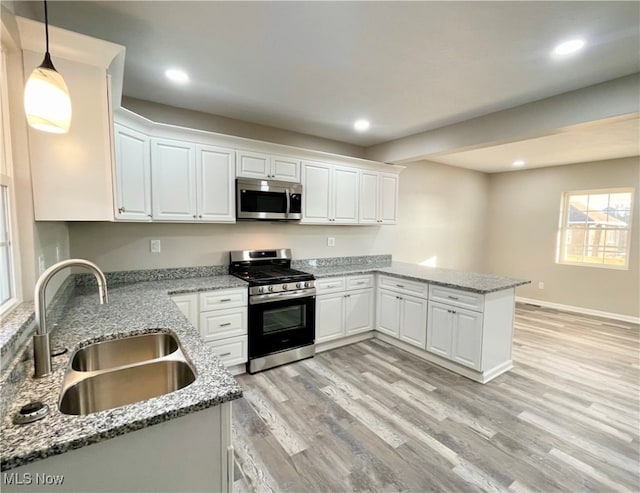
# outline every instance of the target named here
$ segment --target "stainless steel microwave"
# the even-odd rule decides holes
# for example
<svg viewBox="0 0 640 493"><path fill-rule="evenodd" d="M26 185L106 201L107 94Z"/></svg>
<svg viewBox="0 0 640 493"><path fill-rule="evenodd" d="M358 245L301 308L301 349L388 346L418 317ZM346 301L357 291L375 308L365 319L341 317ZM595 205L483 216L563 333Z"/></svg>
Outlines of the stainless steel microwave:
<svg viewBox="0 0 640 493"><path fill-rule="evenodd" d="M241 178L236 180L236 216L238 220L255 220L296 221L302 218L301 210L302 204L302 184L269 180L249 179Z"/></svg>

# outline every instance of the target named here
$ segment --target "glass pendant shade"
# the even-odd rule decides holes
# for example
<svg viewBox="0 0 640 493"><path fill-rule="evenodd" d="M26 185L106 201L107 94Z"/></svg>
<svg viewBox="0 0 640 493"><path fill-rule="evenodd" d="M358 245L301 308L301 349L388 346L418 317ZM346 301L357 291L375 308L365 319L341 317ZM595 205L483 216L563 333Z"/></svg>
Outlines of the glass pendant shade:
<svg viewBox="0 0 640 493"><path fill-rule="evenodd" d="M67 133L70 126L72 113L71 102L68 89L62 77L55 69L47 51L43 63L32 72L25 86L24 99L24 105L28 123L32 128L53 133Z"/></svg>

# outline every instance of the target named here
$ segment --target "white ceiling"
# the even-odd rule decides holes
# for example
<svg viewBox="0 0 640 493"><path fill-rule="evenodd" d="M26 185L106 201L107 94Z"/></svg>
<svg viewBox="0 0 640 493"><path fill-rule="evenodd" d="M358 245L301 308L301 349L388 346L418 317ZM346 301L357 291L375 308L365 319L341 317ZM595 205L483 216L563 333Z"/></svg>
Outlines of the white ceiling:
<svg viewBox="0 0 640 493"><path fill-rule="evenodd" d="M126 46L124 95L361 145L368 146L519 105L640 71L640 2L339 2L87 1L79 2L49 1L49 23ZM587 39L587 47L575 57L556 59L549 54L556 43L577 36ZM167 67L182 67L192 77L189 86L174 86L162 76ZM15 2L16 14L42 20L42 2ZM354 119L366 117L372 121L371 131L361 135L352 129ZM460 153L448 158L468 167L471 154Z"/></svg>
<svg viewBox="0 0 640 493"><path fill-rule="evenodd" d="M441 163L490 173L595 161L628 157L640 155L640 120L633 118L616 119L579 125L559 130L553 134L510 143L489 146L471 150L429 156L429 160ZM525 166L517 169L512 165L515 160L525 160Z"/></svg>

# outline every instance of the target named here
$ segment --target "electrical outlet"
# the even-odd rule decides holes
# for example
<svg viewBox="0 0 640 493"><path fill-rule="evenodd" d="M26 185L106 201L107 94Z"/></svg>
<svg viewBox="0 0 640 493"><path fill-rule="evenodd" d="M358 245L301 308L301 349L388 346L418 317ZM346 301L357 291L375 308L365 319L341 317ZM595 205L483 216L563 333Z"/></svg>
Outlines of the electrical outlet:
<svg viewBox="0 0 640 493"><path fill-rule="evenodd" d="M335 237L327 237L327 246L331 247L335 246Z"/></svg>
<svg viewBox="0 0 640 493"><path fill-rule="evenodd" d="M150 240L150 249L151 253L160 253L161 251L161 241L159 240Z"/></svg>
<svg viewBox="0 0 640 493"><path fill-rule="evenodd" d="M544 289L544 283L545 282L542 281L538 282L538 289Z"/></svg>
<svg viewBox="0 0 640 493"><path fill-rule="evenodd" d="M44 255L39 255L38 260L38 267L39 275L42 275L46 269Z"/></svg>

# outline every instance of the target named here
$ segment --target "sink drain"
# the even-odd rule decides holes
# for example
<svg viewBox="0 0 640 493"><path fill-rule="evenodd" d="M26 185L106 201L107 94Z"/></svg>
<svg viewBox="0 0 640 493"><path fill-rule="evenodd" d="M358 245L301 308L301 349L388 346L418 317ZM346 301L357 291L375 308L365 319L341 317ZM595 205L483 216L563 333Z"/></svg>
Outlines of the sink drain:
<svg viewBox="0 0 640 493"><path fill-rule="evenodd" d="M13 424L25 424L33 422L43 418L49 413L49 406L39 401L33 401L21 407L19 411L14 414L13 419Z"/></svg>

